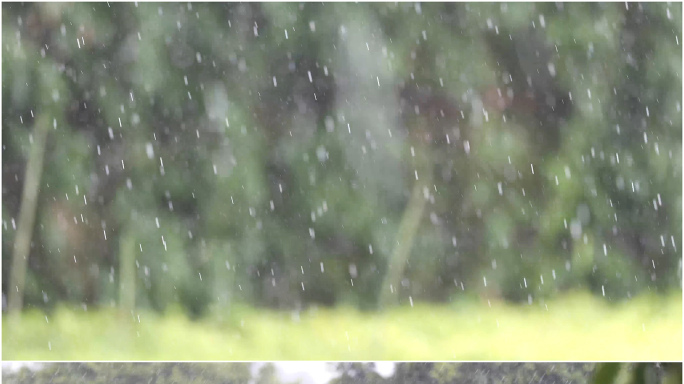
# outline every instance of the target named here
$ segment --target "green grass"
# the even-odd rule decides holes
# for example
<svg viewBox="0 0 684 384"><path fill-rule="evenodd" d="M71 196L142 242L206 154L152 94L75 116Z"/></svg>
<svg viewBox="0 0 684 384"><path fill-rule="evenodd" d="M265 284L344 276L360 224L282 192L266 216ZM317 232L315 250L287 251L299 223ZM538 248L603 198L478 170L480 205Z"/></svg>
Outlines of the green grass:
<svg viewBox="0 0 684 384"><path fill-rule="evenodd" d="M612 304L581 294L572 295L549 302L547 311L543 306L518 306L500 303L492 304L492 308L473 303L456 303L448 305L422 304L376 313L364 313L348 308L322 309L301 312L298 319L291 313L260 310L236 305L231 311L216 311L199 321L190 321L177 310L163 315L145 311L140 313L140 322L132 316L123 316L112 309L90 310L86 312L62 308L45 318L45 314L38 311L25 312L16 322L3 318L2 352L4 360L515 360L565 360L670 361L682 359L682 293L667 297L643 296L621 304Z"/></svg>

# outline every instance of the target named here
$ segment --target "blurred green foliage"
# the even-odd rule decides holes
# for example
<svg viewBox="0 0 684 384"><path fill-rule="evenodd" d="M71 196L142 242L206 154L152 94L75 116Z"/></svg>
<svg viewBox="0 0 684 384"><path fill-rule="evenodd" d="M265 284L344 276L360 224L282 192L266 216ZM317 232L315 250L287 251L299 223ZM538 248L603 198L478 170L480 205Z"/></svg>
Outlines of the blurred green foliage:
<svg viewBox="0 0 684 384"><path fill-rule="evenodd" d="M375 363L347 362L329 363L336 375L327 384L448 384L527 383L552 384L556 383L575 384L616 384L620 383L669 384L672 378L681 377L681 363L656 364L652 363L605 363L601 364L585 363L395 363L394 372L387 376L382 376L376 372ZM177 383L213 383L234 384L259 383L282 384L278 369L273 363L258 364L248 363L48 363L38 367L25 367L18 371L3 371L3 381L10 384L79 383L143 383L154 384ZM642 381L630 381L630 378L643 377ZM301 373L308 373L304 367Z"/></svg>
<svg viewBox="0 0 684 384"><path fill-rule="evenodd" d="M76 384L80 383L107 384L131 384L135 383L156 384L187 383L206 384L218 383L229 384L247 384L251 382L253 374L250 370L250 364L245 363L225 364L197 363L186 364L170 363L74 363L58 364L45 364L41 367L23 368L15 373L3 372L3 382L18 384L32 383L37 384ZM259 380L262 375L256 375Z"/></svg>
<svg viewBox="0 0 684 384"><path fill-rule="evenodd" d="M435 363L430 372L433 384L447 384L456 383L463 384L498 383L507 384L529 382L546 383L588 383L594 368L594 364L580 363L562 363L550 364L528 363L475 363L469 364Z"/></svg>
<svg viewBox="0 0 684 384"><path fill-rule="evenodd" d="M645 292L681 292L681 3L505 4L339 4L285 3L215 4L3 3L2 107L3 169L3 294L11 290L9 272L27 156L36 124L50 124L25 292L25 307L52 308L64 301L89 307L121 304L126 311L149 308L159 311L179 305L194 316L243 303L286 310L314 305L350 305L361 309L377 308L382 292L398 303L461 301L464 294L481 295L483 303L509 300L540 305L558 293L583 288L614 302ZM3 342L7 356L27 356L20 350L30 346ZM412 196L427 200L413 215L404 215ZM395 278L385 280L392 258L399 259ZM406 263L396 250L399 240L407 253Z"/></svg>
<svg viewBox="0 0 684 384"><path fill-rule="evenodd" d="M3 321L2 340L3 359L43 361L65 360L118 361L183 360L338 360L442 361L447 360L505 360L552 361L593 360L640 361L647 360L676 361L682 358L681 295L672 297L644 296L619 305L609 305L586 294L548 302L548 307L523 307L499 302L490 308L477 302L466 301L446 305L418 304L375 313L360 312L352 308L313 308L300 312L266 311L236 304L230 312L218 308L199 321L191 321L178 309L161 314L142 310L136 315L118 315L116 310L87 311L62 308L48 314L35 310L24 313L18 323Z"/></svg>

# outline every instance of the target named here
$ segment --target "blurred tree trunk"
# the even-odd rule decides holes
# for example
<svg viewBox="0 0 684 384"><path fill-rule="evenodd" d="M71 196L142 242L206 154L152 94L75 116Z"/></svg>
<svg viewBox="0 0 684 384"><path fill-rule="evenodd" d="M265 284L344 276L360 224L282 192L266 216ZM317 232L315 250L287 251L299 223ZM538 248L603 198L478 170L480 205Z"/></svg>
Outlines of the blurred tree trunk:
<svg viewBox="0 0 684 384"><path fill-rule="evenodd" d="M380 308L385 308L396 303L396 299L407 262L424 212L427 199L423 191L431 186L432 180L432 168L427 151L427 146L421 145L414 141L416 145L413 149L415 154L414 159L416 180L407 206L402 217L397 234L395 246L388 262L388 266L381 289L379 302Z"/></svg>
<svg viewBox="0 0 684 384"><path fill-rule="evenodd" d="M130 315L135 307L135 298L136 294L135 281L136 268L135 267L135 237L130 230L125 230L120 237L119 262L119 306L122 314Z"/></svg>
<svg viewBox="0 0 684 384"><path fill-rule="evenodd" d="M610 363L603 363L597 365L593 378L592 384L673 384L682 382L682 363L664 363L660 367L654 363L636 363L632 364ZM621 375L622 370L629 374Z"/></svg>
<svg viewBox="0 0 684 384"><path fill-rule="evenodd" d="M26 278L26 274L33 230L35 220L41 175L42 175L46 143L49 127L48 118L43 114L36 122L33 137L33 144L29 153L19 214L18 225L14 245L10 275L10 280L8 296L8 312L16 316L22 310Z"/></svg>

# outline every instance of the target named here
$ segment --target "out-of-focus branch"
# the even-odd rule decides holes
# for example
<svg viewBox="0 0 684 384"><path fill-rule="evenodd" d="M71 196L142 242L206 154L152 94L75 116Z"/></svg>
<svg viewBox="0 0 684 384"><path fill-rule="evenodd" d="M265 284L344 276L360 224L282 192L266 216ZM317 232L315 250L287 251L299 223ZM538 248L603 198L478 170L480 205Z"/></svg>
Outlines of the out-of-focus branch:
<svg viewBox="0 0 684 384"><path fill-rule="evenodd" d="M592 384L611 384L615 383L621 368L621 363L602 363L597 365L596 369L593 376Z"/></svg>
<svg viewBox="0 0 684 384"><path fill-rule="evenodd" d="M128 229L120 236L119 263L119 306L122 313L129 315L135 308L136 289L135 286L135 243L133 233Z"/></svg>
<svg viewBox="0 0 684 384"><path fill-rule="evenodd" d="M388 262L388 268L381 288L379 304L381 308L385 308L393 303L398 293L401 279L403 275L406 263L408 259L425 209L426 201L423 191L431 185L432 179L432 168L430 163L428 154L424 152L428 149L421 146L415 149L416 153L416 159L419 166L416 167L416 181L413 188L409 202L402 216L396 239L396 244Z"/></svg>
<svg viewBox="0 0 684 384"><path fill-rule="evenodd" d="M21 202L18 224L13 251L8 298L8 313L17 314L22 310L27 267L33 228L35 220L40 181L43 170L43 163L46 143L49 127L48 118L43 114L36 122L33 137L33 144L29 155Z"/></svg>

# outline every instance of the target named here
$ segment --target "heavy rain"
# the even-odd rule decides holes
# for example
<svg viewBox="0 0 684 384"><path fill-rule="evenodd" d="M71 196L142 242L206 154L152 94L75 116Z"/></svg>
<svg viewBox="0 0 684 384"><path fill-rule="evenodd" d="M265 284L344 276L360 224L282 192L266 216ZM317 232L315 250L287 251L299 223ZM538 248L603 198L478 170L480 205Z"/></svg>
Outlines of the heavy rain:
<svg viewBox="0 0 684 384"><path fill-rule="evenodd" d="M315 358L329 360L682 360L682 92L681 3L135 3L2 3L2 347L5 360L291 360Z"/></svg>

